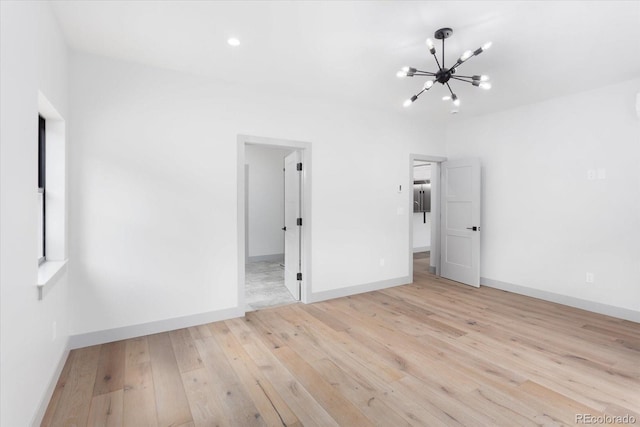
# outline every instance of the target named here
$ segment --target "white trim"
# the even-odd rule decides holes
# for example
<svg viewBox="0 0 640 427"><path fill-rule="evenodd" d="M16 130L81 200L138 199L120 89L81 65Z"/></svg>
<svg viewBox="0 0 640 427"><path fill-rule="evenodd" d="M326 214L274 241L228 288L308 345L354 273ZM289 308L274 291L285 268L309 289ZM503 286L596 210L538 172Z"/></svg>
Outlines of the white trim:
<svg viewBox="0 0 640 427"><path fill-rule="evenodd" d="M244 286L245 280L245 202L245 149L245 145L259 145L293 149L301 152L303 166L302 213L304 224L302 228L302 273L303 279L301 283L301 302L307 303L312 290L311 241L312 219L311 191L312 187L312 147L310 142L237 134L237 148L238 152L237 163L237 222L238 238L237 242L238 258L238 304L242 309L243 314L246 307Z"/></svg>
<svg viewBox="0 0 640 427"><path fill-rule="evenodd" d="M364 293L408 284L412 282L411 276L406 276L404 277L394 278L370 283L346 287L325 291L311 293L307 301L309 303L317 302Z"/></svg>
<svg viewBox="0 0 640 427"><path fill-rule="evenodd" d="M59 261L54 261L46 260L38 266L38 275L37 279L38 295L38 299L42 300L45 294L45 289L48 291L57 281L58 279L66 269L67 260Z"/></svg>
<svg viewBox="0 0 640 427"><path fill-rule="evenodd" d="M560 304L614 317L640 323L640 312L629 309L609 305L597 302L585 300L578 298L523 286L482 277L479 280L481 285L543 300Z"/></svg>
<svg viewBox="0 0 640 427"><path fill-rule="evenodd" d="M419 161L423 161L430 162L432 167L431 174L431 244L429 248L431 252L430 259L430 270L435 264L434 270L434 274L439 274L440 244L440 203L439 199L440 189L440 164L448 159L445 157L411 153L409 160L409 181L407 187L409 189L407 198L408 204L408 212L413 212L413 180L414 162ZM413 247L413 219L412 215L408 215L409 240L408 263L408 269L411 284L413 275L413 254L415 251Z"/></svg>
<svg viewBox="0 0 640 427"><path fill-rule="evenodd" d="M48 385L42 396L40 403L30 425L34 427L41 425L43 419L52 396L70 352L68 339L64 349L64 350L58 361L58 363L51 377Z"/></svg>
<svg viewBox="0 0 640 427"><path fill-rule="evenodd" d="M74 349L116 341L175 330L244 316L244 307L234 307L232 308L168 319L111 329L76 335L69 336L69 348Z"/></svg>
<svg viewBox="0 0 640 427"><path fill-rule="evenodd" d="M284 253L280 253L282 254L273 254L265 255L253 256L249 256L247 261L251 263L252 262L261 262L265 261L272 262L284 262Z"/></svg>

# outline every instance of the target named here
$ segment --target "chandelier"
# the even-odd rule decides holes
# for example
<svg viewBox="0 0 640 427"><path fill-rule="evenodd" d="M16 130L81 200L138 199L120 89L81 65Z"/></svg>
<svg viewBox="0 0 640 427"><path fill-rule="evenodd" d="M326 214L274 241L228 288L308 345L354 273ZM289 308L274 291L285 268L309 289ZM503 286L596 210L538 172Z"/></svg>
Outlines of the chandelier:
<svg viewBox="0 0 640 427"><path fill-rule="evenodd" d="M491 88L491 84L487 75L479 75L465 76L457 74L457 68L472 57L477 55L490 48L492 43L488 42L474 51L469 50L464 52L454 64L447 68L445 65L445 39L451 36L454 31L450 28L441 28L434 33L435 39L442 40L442 64L438 59L433 40L427 39L426 44L430 52L433 56L438 67L438 72L423 71L412 67L403 67L397 74L398 77L405 77L424 76L432 78L426 81L421 91L405 101L403 105L407 107L417 100L420 95L433 87L435 83L440 83L447 86L450 94L441 98L446 101L452 101L453 106L452 113L457 113L460 105L460 100L450 87L450 80L455 80L465 82L477 87L487 90Z"/></svg>

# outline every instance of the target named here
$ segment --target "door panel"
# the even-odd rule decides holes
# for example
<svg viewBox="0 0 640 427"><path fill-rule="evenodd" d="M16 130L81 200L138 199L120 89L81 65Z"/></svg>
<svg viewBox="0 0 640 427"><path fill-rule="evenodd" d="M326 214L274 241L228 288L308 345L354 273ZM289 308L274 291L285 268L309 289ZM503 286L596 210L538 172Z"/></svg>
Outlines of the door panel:
<svg viewBox="0 0 640 427"><path fill-rule="evenodd" d="M297 278L297 274L301 272L301 227L297 225L297 218L301 218L301 172L297 171L297 165L300 161L300 152L296 151L286 156L284 161L285 201L284 211L285 229L285 285L294 298L299 301L301 299L300 290L300 282Z"/></svg>
<svg viewBox="0 0 640 427"><path fill-rule="evenodd" d="M442 251L441 276L453 280L479 288L480 276L480 206L481 171L479 159L465 159L461 160L442 162L442 188L441 199L442 213L441 246Z"/></svg>

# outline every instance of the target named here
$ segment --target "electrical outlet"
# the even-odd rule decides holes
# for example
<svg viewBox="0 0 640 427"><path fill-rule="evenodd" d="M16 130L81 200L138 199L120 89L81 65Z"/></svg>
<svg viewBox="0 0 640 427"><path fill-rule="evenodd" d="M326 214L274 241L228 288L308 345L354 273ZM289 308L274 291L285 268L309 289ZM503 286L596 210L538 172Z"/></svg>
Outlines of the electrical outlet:
<svg viewBox="0 0 640 427"><path fill-rule="evenodd" d="M595 280L594 273L588 272L586 274L586 283L594 283Z"/></svg>
<svg viewBox="0 0 640 427"><path fill-rule="evenodd" d="M57 336L57 323L55 320L52 324L52 341L56 341L55 340Z"/></svg>
<svg viewBox="0 0 640 427"><path fill-rule="evenodd" d="M587 179L590 180L595 180L597 175L596 174L596 170L592 169L589 169L587 173Z"/></svg>
<svg viewBox="0 0 640 427"><path fill-rule="evenodd" d="M380 258L380 259L379 263L381 267L385 265L385 260L384 258Z"/></svg>

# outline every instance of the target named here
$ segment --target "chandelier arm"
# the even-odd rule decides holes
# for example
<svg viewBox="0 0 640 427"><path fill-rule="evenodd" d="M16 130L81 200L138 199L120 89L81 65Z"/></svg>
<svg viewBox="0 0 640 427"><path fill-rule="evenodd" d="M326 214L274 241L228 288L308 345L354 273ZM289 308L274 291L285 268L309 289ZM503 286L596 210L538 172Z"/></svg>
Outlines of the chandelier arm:
<svg viewBox="0 0 640 427"><path fill-rule="evenodd" d="M433 56L439 69L440 69L441 71L442 67L440 64L440 62L439 62L437 57L436 54L433 54Z"/></svg>
<svg viewBox="0 0 640 427"><path fill-rule="evenodd" d="M425 92L426 89L423 89L414 96L416 96L416 100L423 92Z"/></svg>
<svg viewBox="0 0 640 427"><path fill-rule="evenodd" d="M451 76L452 79L454 79L465 82L472 84L472 81L461 78L457 76Z"/></svg>
<svg viewBox="0 0 640 427"><path fill-rule="evenodd" d="M423 71L418 70L415 74L414 72L414 76L434 76L437 74L435 73L434 73Z"/></svg>
<svg viewBox="0 0 640 427"><path fill-rule="evenodd" d="M434 49L432 54L438 67L438 70L441 70L442 68L442 66L441 66L437 56L437 51L436 53L435 49Z"/></svg>
<svg viewBox="0 0 640 427"><path fill-rule="evenodd" d="M472 58L470 57L463 61L457 60L456 63L449 69L455 69L466 62L470 59Z"/></svg>
<svg viewBox="0 0 640 427"><path fill-rule="evenodd" d="M445 52L445 38L442 38L442 67L446 66L445 65L445 56L444 58Z"/></svg>
<svg viewBox="0 0 640 427"><path fill-rule="evenodd" d="M469 60L475 56L475 55L468 58L463 61L457 60L456 63L450 68L452 69L456 68L465 63Z"/></svg>
<svg viewBox="0 0 640 427"><path fill-rule="evenodd" d="M454 94L448 82L445 83L449 90L453 98Z"/></svg>

